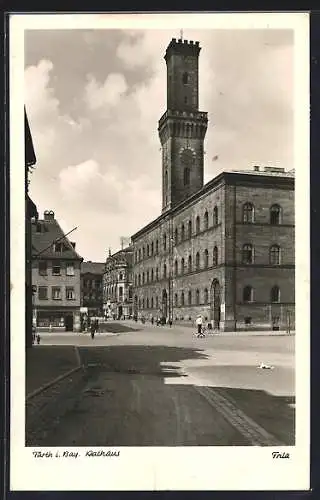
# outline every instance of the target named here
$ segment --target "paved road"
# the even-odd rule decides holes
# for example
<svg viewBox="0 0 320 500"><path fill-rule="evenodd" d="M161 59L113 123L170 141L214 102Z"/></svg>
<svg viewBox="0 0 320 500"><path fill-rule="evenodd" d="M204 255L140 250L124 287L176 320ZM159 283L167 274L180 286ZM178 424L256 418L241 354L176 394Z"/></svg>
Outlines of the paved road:
<svg viewBox="0 0 320 500"><path fill-rule="evenodd" d="M274 336L216 336L199 339L192 337L191 330L146 327L139 331L131 331L115 335L98 334L93 341L87 334L42 334L41 345L76 345L84 368L32 400L27 406L27 444L42 446L112 446L251 445L269 445L294 444L294 337ZM274 369L259 369L261 362L270 366Z"/></svg>

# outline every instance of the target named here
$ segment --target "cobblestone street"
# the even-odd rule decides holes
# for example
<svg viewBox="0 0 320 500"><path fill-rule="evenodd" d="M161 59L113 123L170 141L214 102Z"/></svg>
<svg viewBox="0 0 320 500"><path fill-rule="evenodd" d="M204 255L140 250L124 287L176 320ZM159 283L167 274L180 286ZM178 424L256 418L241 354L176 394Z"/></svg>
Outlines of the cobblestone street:
<svg viewBox="0 0 320 500"><path fill-rule="evenodd" d="M99 334L92 340L88 334L65 335L43 334L40 345L33 349L33 364L55 354L61 356L62 348L69 361L61 372L72 373L46 388L48 380L44 380L44 391L29 385L29 395L27 403L27 445L38 446L154 446L209 445L270 446L294 444L294 337L282 336L215 336L198 339L192 336L192 329L144 327L139 330L120 332ZM29 365L27 380L32 378L32 369ZM261 362L271 369L260 369ZM37 393L30 397L32 391Z"/></svg>

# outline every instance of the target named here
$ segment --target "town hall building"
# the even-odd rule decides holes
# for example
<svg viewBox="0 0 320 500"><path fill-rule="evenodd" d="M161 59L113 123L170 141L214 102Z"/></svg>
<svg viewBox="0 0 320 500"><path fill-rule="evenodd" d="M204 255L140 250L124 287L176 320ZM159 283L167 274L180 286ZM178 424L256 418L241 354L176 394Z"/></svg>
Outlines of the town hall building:
<svg viewBox="0 0 320 500"><path fill-rule="evenodd" d="M199 110L199 42L172 39L166 50L165 59L167 67L167 109L159 121L158 131L162 148L162 214L132 236L133 254L133 309L136 316L152 317L161 316L174 322L193 322L199 313L218 330L227 331L255 329L282 330L294 328L295 281L294 240L295 221L294 214L294 170L286 171L282 168L253 166L247 170L223 172L204 185L204 142L208 122L207 113Z"/></svg>

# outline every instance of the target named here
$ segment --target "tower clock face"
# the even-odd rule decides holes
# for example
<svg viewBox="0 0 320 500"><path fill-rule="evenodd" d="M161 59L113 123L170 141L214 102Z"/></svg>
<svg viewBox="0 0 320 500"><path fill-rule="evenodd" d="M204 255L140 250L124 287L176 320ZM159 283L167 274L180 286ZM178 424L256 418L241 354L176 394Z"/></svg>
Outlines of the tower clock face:
<svg viewBox="0 0 320 500"><path fill-rule="evenodd" d="M180 155L182 165L185 167L187 167L191 168L194 163L195 159L195 153L192 149L186 148L184 149L183 149Z"/></svg>

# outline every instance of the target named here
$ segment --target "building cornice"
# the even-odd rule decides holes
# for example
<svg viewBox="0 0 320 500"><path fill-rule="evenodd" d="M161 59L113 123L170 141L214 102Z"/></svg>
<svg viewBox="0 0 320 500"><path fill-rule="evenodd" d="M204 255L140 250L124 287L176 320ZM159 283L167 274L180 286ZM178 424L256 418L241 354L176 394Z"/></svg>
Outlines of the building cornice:
<svg viewBox="0 0 320 500"><path fill-rule="evenodd" d="M177 215L187 208L192 206L211 191L214 191L226 185L249 187L253 187L274 188L288 190L294 190L294 177L288 176L275 176L252 173L230 172L223 172L211 180L201 189L191 196L174 207L164 212L158 217L132 235L132 241L151 231L163 221L172 219L173 216Z"/></svg>

